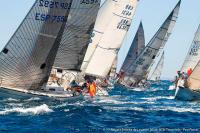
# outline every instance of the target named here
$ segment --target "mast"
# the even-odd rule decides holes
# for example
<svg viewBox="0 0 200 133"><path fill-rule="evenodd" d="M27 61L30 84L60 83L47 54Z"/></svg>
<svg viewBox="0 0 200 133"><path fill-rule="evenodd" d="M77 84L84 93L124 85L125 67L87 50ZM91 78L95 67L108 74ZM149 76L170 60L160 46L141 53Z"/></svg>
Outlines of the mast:
<svg viewBox="0 0 200 133"><path fill-rule="evenodd" d="M150 41L145 48L138 57L132 64L131 67L129 67L128 73L126 73L125 81L127 85L132 85L139 82L141 80L145 77L148 72L149 67L150 67L154 60L157 54L159 53L160 49L162 49L166 43L170 35L178 17L179 7L180 9L181 0L177 3L177 4L173 10L167 18L154 36Z"/></svg>
<svg viewBox="0 0 200 133"><path fill-rule="evenodd" d="M162 72L164 64L164 52L163 50L161 57L156 66L154 70L149 79L152 80L157 81L158 79L159 81L162 73Z"/></svg>
<svg viewBox="0 0 200 133"><path fill-rule="evenodd" d="M110 20L101 38L98 42L98 44L88 64L85 72L86 74L105 78L108 74L117 55L118 51L129 28L132 20L132 18L135 12L136 6L138 2L137 0L117 0L119 1L107 0L113 3L114 7L110 9L110 12L112 12L112 16L108 19Z"/></svg>
<svg viewBox="0 0 200 133"><path fill-rule="evenodd" d="M194 37L194 38L189 50L184 62L181 70L183 72L187 72L187 70L191 68L193 70L194 68L197 64L200 58L200 25L199 25Z"/></svg>
<svg viewBox="0 0 200 133"><path fill-rule="evenodd" d="M127 73L128 68L132 65L132 62L134 62L138 56L145 47L144 29L143 28L142 21L139 26L135 36L130 47L126 57L124 61L120 71L123 72Z"/></svg>

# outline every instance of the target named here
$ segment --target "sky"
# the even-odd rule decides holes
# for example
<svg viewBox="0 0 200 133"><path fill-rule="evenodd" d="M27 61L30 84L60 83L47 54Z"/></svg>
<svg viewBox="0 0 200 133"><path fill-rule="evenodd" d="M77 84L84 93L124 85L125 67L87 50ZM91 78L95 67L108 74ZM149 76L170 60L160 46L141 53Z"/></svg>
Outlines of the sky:
<svg viewBox="0 0 200 133"><path fill-rule="evenodd" d="M168 41L165 47L165 60L162 78L166 79L172 79L176 73L176 71L180 69L183 63L185 57L192 42L195 33L200 22L200 15L199 10L200 0L182 0L181 6L178 18L176 24ZM119 53L119 66L121 65L123 60L134 37L141 20L144 27L145 36L145 40L146 44L147 44L167 17L174 7L179 0L140 0L130 29L126 38ZM9 1L3 0L5 1L1 1L0 8L0 49L1 51L8 41L22 21L34 2L36 0L15 0Z"/></svg>

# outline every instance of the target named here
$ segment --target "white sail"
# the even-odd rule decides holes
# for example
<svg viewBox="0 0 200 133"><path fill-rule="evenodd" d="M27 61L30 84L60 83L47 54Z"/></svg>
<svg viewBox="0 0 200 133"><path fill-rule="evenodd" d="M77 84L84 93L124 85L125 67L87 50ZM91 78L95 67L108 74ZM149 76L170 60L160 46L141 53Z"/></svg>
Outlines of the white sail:
<svg viewBox="0 0 200 133"><path fill-rule="evenodd" d="M194 68L197 64L200 58L200 24L195 34L195 36L192 43L188 53L183 64L181 71L183 72L187 72L187 70L191 68L193 70Z"/></svg>
<svg viewBox="0 0 200 133"><path fill-rule="evenodd" d="M88 47L85 55L84 60L81 67L81 70L84 72L94 52L100 40L104 34L104 30L105 31L107 26L109 25L110 19L112 17L113 13L112 11L113 11L115 6L115 2L114 2L111 0L106 0L102 5L100 8L100 9L97 16L96 23L95 22L93 33L92 32L90 43Z"/></svg>
<svg viewBox="0 0 200 133"><path fill-rule="evenodd" d="M179 1L175 8L173 10L163 24L159 29L157 32L138 57L133 63L126 74L126 77L124 78L126 83L126 85L131 86L143 79L147 75L149 68L153 62L156 56L166 43L176 22L178 15L179 10L181 1Z"/></svg>
<svg viewBox="0 0 200 133"><path fill-rule="evenodd" d="M112 0L108 0L109 3L112 3L110 8L106 11L108 12L112 12L112 14L109 19L109 23L106 25L106 29L105 29L101 38L98 42L95 50L89 62L85 72L86 74L93 75L101 77L106 77L108 74L116 57L117 57L118 50L121 46L124 38L130 26L132 19L133 16L135 12L137 3L138 3L138 0L120 0L116 1ZM104 19L100 20L104 22ZM101 14L104 15L106 14Z"/></svg>
<svg viewBox="0 0 200 133"><path fill-rule="evenodd" d="M193 90L200 90L200 60L194 69L192 73L188 79L188 87Z"/></svg>
<svg viewBox="0 0 200 133"><path fill-rule="evenodd" d="M154 70L149 79L155 81L160 80L160 79L162 72L164 64L164 52L163 52L160 59L157 64Z"/></svg>

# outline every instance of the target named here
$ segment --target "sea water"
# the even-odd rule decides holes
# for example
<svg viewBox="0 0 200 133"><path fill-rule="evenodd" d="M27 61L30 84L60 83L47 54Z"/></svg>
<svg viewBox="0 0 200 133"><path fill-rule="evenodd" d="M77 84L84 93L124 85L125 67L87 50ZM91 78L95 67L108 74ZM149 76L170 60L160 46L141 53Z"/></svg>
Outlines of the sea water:
<svg viewBox="0 0 200 133"><path fill-rule="evenodd" d="M76 101L66 101L50 99L44 99L39 97L25 98L17 98L9 97L9 95L0 94L0 133L12 132L35 133L41 132L50 133L60 133L79 132L83 133L90 132L95 132L99 133L104 132L200 132L200 102L197 101L193 102L187 102L174 99L174 90L169 89L171 82L167 81L163 81L158 84L154 84L149 88L145 90L144 89L136 88L131 90L119 85L109 92L111 96L107 97L87 98Z"/></svg>

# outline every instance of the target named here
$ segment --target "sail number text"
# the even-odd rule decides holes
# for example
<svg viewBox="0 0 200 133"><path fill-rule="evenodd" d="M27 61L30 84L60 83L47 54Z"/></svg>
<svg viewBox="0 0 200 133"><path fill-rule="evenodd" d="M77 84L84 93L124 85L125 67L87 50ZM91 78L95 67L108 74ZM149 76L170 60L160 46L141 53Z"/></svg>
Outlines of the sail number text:
<svg viewBox="0 0 200 133"><path fill-rule="evenodd" d="M118 29L128 30L130 26L130 22L131 23L129 19L128 18L124 18L127 16L131 16L132 14L132 10L134 9L133 6L129 5L126 5L125 8L121 13L121 15L125 16L122 20L121 18L121 21L118 23L117 28Z"/></svg>
<svg viewBox="0 0 200 133"><path fill-rule="evenodd" d="M39 6L41 7L54 8L69 9L70 9L71 5L71 3L64 2L66 3L62 2L55 1L45 0L39 0Z"/></svg>
<svg viewBox="0 0 200 133"><path fill-rule="evenodd" d="M59 22L57 23L61 22L65 22L68 20L64 17L66 16L59 16L47 14L41 13L36 13L35 16L35 20L42 21L48 22L46 21L51 22Z"/></svg>

